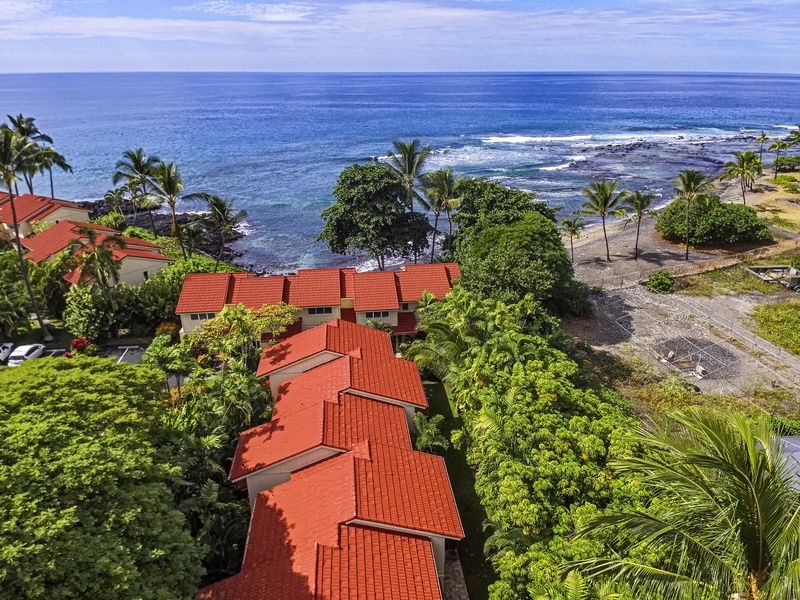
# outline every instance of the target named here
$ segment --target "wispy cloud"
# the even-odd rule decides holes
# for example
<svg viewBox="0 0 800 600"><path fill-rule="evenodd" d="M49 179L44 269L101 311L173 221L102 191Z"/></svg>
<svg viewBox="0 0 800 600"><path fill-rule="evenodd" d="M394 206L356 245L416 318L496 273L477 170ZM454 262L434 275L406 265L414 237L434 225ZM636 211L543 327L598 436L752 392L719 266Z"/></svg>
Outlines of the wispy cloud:
<svg viewBox="0 0 800 600"><path fill-rule="evenodd" d="M0 0L0 13L4 21L9 21L28 20L40 17L48 12L51 8L53 3L48 0Z"/></svg>
<svg viewBox="0 0 800 600"><path fill-rule="evenodd" d="M256 3L252 2L241 3L228 0L209 0L201 3L187 6L176 7L176 10L184 12L198 12L231 17L244 17L251 20L269 22L284 22L301 21L312 15L317 7L310 5L286 4Z"/></svg>

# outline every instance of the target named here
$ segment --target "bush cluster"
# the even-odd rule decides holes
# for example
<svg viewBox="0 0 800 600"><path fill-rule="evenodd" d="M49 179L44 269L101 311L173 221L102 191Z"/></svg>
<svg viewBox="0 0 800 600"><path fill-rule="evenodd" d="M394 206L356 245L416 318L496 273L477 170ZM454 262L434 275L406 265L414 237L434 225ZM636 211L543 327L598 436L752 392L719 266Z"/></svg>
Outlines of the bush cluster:
<svg viewBox="0 0 800 600"><path fill-rule="evenodd" d="M767 226L752 207L741 204L723 203L718 196L709 195L699 197L691 204L689 212L690 244L695 245L713 244L756 243L770 241L772 237ZM656 225L656 230L669 240L680 242L685 240L686 232L686 204L681 200L674 200L660 213Z"/></svg>
<svg viewBox="0 0 800 600"><path fill-rule="evenodd" d="M647 289L652 292L662 294L668 294L673 292L674 288L674 279L665 271L660 271L649 275L646 285Z"/></svg>

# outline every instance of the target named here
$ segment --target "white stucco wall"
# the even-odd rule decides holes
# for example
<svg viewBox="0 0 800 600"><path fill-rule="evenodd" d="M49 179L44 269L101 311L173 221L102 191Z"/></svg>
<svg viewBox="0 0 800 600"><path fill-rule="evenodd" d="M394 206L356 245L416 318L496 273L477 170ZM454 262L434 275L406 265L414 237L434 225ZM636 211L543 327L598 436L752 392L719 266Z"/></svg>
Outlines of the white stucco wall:
<svg viewBox="0 0 800 600"><path fill-rule="evenodd" d="M323 447L318 447L255 473L246 478L250 503L252 507L259 493L289 480L293 472L326 459L341 452L339 450Z"/></svg>
<svg viewBox="0 0 800 600"><path fill-rule="evenodd" d="M81 222L89 222L89 211L85 209L79 208L61 207L46 215L40 222L47 223L49 227L63 220L71 220Z"/></svg>
<svg viewBox="0 0 800 600"><path fill-rule="evenodd" d="M340 318L341 312L339 306L333 306L331 314L310 315L307 308L300 311L299 316L303 320L302 327L303 331L310 329L324 323Z"/></svg>
<svg viewBox="0 0 800 600"><path fill-rule="evenodd" d="M144 271L150 276L171 264L170 262L161 260L154 260L136 257L126 257L121 262L119 276L120 281L129 285L135 286L145 282Z"/></svg>
<svg viewBox="0 0 800 600"><path fill-rule="evenodd" d="M340 357L341 355L328 351L327 350L292 364L274 373L269 376L271 390L273 398L277 397L278 386L285 381L318 366Z"/></svg>

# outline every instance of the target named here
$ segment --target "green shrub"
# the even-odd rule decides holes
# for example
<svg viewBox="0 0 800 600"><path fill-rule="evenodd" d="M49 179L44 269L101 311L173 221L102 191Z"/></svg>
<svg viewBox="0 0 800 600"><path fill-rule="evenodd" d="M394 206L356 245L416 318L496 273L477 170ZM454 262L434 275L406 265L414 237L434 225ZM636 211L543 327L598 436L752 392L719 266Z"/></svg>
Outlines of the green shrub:
<svg viewBox="0 0 800 600"><path fill-rule="evenodd" d="M122 235L126 237L137 238L156 243L157 242L157 238L155 234L148 230L137 226L128 226L122 231Z"/></svg>
<svg viewBox="0 0 800 600"><path fill-rule="evenodd" d="M769 182L777 185L783 185L792 184L797 182L797 180L794 176L781 174L776 177Z"/></svg>
<svg viewBox="0 0 800 600"><path fill-rule="evenodd" d="M785 171L794 170L800 168L800 156L787 155L789 156L781 156L777 158L773 165L779 171Z"/></svg>
<svg viewBox="0 0 800 600"><path fill-rule="evenodd" d="M756 324L756 333L771 342L796 355L800 355L800 336L798 332L800 328L800 301L794 300L787 303L756 306L753 313L753 319Z"/></svg>
<svg viewBox="0 0 800 600"><path fill-rule="evenodd" d="M120 231L126 228L127 222L126 218L120 213L115 211L97 218L91 222Z"/></svg>
<svg viewBox="0 0 800 600"><path fill-rule="evenodd" d="M94 341L101 340L109 335L113 327L115 319L113 310L97 285L92 284L85 286L72 286L67 294L64 321L70 333L76 337L82 337Z"/></svg>
<svg viewBox="0 0 800 600"><path fill-rule="evenodd" d="M751 207L736 203L722 203L718 196L700 196L690 205L690 243L694 245L702 244L711 245L720 245L747 242L763 242L770 241L772 237L767 226L758 216L755 210ZM681 200L673 200L659 215L655 228L667 239L678 242L684 241L686 233L686 204Z"/></svg>
<svg viewBox="0 0 800 600"><path fill-rule="evenodd" d="M653 293L666 294L672 293L674 289L674 278L665 271L660 271L650 275L646 283L647 289Z"/></svg>

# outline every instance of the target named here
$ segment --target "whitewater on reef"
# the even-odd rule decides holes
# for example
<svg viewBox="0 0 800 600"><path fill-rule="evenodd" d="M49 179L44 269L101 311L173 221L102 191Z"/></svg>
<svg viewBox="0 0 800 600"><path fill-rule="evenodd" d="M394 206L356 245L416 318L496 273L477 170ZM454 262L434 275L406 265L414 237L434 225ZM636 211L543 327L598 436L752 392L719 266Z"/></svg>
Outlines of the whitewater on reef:
<svg viewBox="0 0 800 600"><path fill-rule="evenodd" d="M799 122L800 77L778 75L565 73L387 74L140 73L118 74L1 75L0 113L33 116L74 168L74 175L55 174L56 196L68 199L99 199L110 187L114 165L125 149L140 147L180 166L187 193L208 190L249 211L243 237L234 244L244 263L266 272L282 272L318 266L370 265L357 257L334 256L316 239L323 225L320 214L333 200L332 191L339 174L348 164L387 160L392 140L418 139L432 147L427 169L450 168L460 175L489 178L511 187L533 192L566 215L582 204L580 189L602 178L618 179L620 187L652 191L665 203L672 197L672 179L683 169L694 168L716 175L736 150L759 149L754 140L763 130L772 138L783 137ZM203 210L200 204L185 202L177 207L183 212ZM43 179L36 190L45 193L49 185Z"/></svg>

